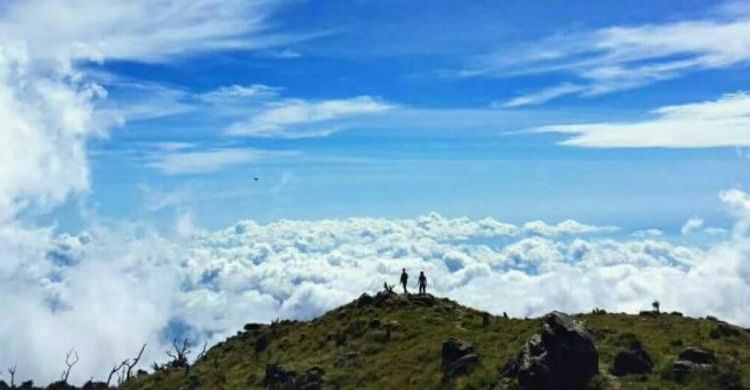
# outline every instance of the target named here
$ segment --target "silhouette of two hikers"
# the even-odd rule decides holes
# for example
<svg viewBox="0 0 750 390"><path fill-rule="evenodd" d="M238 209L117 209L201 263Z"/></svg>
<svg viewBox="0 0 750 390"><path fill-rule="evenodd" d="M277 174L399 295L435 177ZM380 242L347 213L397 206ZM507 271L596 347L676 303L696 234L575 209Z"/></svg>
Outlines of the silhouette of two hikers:
<svg viewBox="0 0 750 390"><path fill-rule="evenodd" d="M427 280L425 275L423 271L421 271L418 280L418 284L419 294L426 294L426 290ZM407 286L408 282L408 274L405 269L402 269L402 273L400 279L400 284L403 286L404 294L408 294Z"/></svg>

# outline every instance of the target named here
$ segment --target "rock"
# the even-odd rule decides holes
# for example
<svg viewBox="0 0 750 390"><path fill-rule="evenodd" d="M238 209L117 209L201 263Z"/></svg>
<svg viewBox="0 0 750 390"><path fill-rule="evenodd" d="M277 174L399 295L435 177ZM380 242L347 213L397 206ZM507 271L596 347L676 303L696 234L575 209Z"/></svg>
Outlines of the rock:
<svg viewBox="0 0 750 390"><path fill-rule="evenodd" d="M710 315L709 315L705 317L706 320L716 322L720 322L717 317Z"/></svg>
<svg viewBox="0 0 750 390"><path fill-rule="evenodd" d="M693 371L698 370L705 370L713 368L716 362L716 358L713 352L693 347L688 347L681 352L678 356L678 360L673 363L671 371L674 378L678 380L682 380Z"/></svg>
<svg viewBox="0 0 750 390"><path fill-rule="evenodd" d="M512 359L505 365L504 372L506 376L515 376L518 380L521 389L528 390L537 390L580 389L584 388L591 378L598 373L598 354L589 331L565 314L558 312L552 312L545 316L539 333L533 336L522 348L516 358Z"/></svg>
<svg viewBox="0 0 750 390"><path fill-rule="evenodd" d="M297 389L304 390L317 390L322 388L323 382L323 378L325 371L321 368L316 366L311 368L307 370L305 374L300 375L294 382Z"/></svg>
<svg viewBox="0 0 750 390"><path fill-rule="evenodd" d="M708 364L700 364L688 361L683 360L679 360L673 363L671 372L673 377L678 381L682 380L688 376L692 372L698 370L706 370L710 369L715 366Z"/></svg>
<svg viewBox="0 0 750 390"><path fill-rule="evenodd" d="M258 331L259 330L263 328L264 326L263 324L255 323L248 323L244 325L244 330L248 332Z"/></svg>
<svg viewBox="0 0 750 390"><path fill-rule="evenodd" d="M33 382L32 380L29 380L22 382L19 388L20 389L33 389L34 387Z"/></svg>
<svg viewBox="0 0 750 390"><path fill-rule="evenodd" d="M685 361L697 364L716 364L716 358L713 352L693 347L688 347L681 352L678 356L678 360Z"/></svg>
<svg viewBox="0 0 750 390"><path fill-rule="evenodd" d="M658 317L659 315L659 313L655 311L640 311L638 315L641 316L654 317Z"/></svg>
<svg viewBox="0 0 750 390"><path fill-rule="evenodd" d="M108 390L108 385L104 382L99 382L87 381L81 388L81 390Z"/></svg>
<svg viewBox="0 0 750 390"><path fill-rule="evenodd" d="M266 373L262 384L268 388L274 388L279 387L285 390L316 390L321 389L324 381L323 378L325 371L321 368L316 366L309 369L304 373L299 375L293 370L285 368L278 364L268 364L266 367Z"/></svg>
<svg viewBox="0 0 750 390"><path fill-rule="evenodd" d="M360 307L368 306L372 305L375 301L375 300L372 296L367 293L363 293L356 301L357 306Z"/></svg>
<svg viewBox="0 0 750 390"><path fill-rule="evenodd" d="M677 311L674 311L670 313L671 315L681 317L684 315L682 313Z"/></svg>
<svg viewBox="0 0 750 390"><path fill-rule="evenodd" d="M337 367L348 367L355 366L359 363L360 353L355 351L351 351L346 353L338 355L333 363Z"/></svg>
<svg viewBox="0 0 750 390"><path fill-rule="evenodd" d="M293 370L289 370L278 364L267 364L266 369L265 376L263 380L263 385L271 387L276 385L280 385L286 387L294 384L294 380L296 376L296 372Z"/></svg>
<svg viewBox="0 0 750 390"><path fill-rule="evenodd" d="M473 345L469 342L452 337L443 342L442 349L442 360L443 382L449 385L455 377L461 375L466 375L479 364L479 356L475 353Z"/></svg>
<svg viewBox="0 0 750 390"><path fill-rule="evenodd" d="M618 376L633 374L641 374L650 373L653 368L653 361L647 351L645 351L640 343L636 341L631 344L629 350L621 351L617 354L614 360L613 365L610 371L613 375Z"/></svg>
<svg viewBox="0 0 750 390"><path fill-rule="evenodd" d="M712 338L729 337L739 337L741 333L739 329L725 322L720 321L715 328L711 330L710 335Z"/></svg>
<svg viewBox="0 0 750 390"><path fill-rule="evenodd" d="M391 298L395 296L396 294L392 292L386 291L379 291L375 296L373 299L372 304L373 305L378 307L383 306L391 302Z"/></svg>

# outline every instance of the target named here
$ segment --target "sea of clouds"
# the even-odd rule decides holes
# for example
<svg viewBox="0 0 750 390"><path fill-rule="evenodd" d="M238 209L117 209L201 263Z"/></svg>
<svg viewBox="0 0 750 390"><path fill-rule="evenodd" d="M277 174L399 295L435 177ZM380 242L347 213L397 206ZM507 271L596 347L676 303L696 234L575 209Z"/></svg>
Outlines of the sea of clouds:
<svg viewBox="0 0 750 390"><path fill-rule="evenodd" d="M518 226L491 219L449 219L433 213L412 219L353 218L312 221L282 220L264 225L248 220L218 231L193 230L169 239L145 225L94 226L78 235L55 234L51 228L30 228L11 223L0 226L0 310L5 318L0 323L0 367L18 363L20 375L47 381L58 377L66 351L74 347L82 358L74 373L75 380L104 376L114 362L135 354L142 343L148 343L144 364L165 360L164 352L173 336L189 336L198 343L214 343L238 331L246 322L268 322L278 318L308 319L366 293L380 290L384 281L395 284L403 267L410 271L413 290L418 272L422 270L428 275L428 291L483 310L520 317L540 315L551 310L582 312L598 307L613 311L635 312L650 308L651 301L659 299L663 310L678 310L693 316L713 315L739 324L750 325L750 313L746 305L750 300L750 195L734 190L719 194L737 221L732 236L703 248L683 246L661 239L631 237L609 238L615 228L591 226L572 221L551 225L538 221Z"/></svg>

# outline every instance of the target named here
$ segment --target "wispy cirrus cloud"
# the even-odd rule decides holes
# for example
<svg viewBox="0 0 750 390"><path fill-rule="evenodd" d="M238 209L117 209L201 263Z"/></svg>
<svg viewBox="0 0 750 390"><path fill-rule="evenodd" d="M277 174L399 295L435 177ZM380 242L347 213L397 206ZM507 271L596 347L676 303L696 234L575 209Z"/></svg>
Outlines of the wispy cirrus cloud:
<svg viewBox="0 0 750 390"><path fill-rule="evenodd" d="M153 161L149 163L150 167L155 168L168 175L197 174L210 173L229 166L243 165L268 159L293 156L299 153L292 151L276 151L247 148L212 148L208 149L188 150L180 150L157 154L152 157Z"/></svg>
<svg viewBox="0 0 750 390"><path fill-rule="evenodd" d="M631 147L697 148L731 146L750 146L750 93L739 92L725 95L716 100L687 104L661 107L652 111L654 118L640 121L557 125L544 126L531 130L537 132L549 132L570 135L562 144L571 146L595 148L619 147L624 148Z"/></svg>
<svg viewBox="0 0 750 390"><path fill-rule="evenodd" d="M216 104L234 104L250 100L261 99L263 100L277 97L282 89L279 87L274 87L262 84L241 85L233 84L235 85L223 86L205 93L197 95L197 99Z"/></svg>
<svg viewBox="0 0 750 390"><path fill-rule="evenodd" d="M83 0L34 0L10 3L2 9L4 22L0 28L6 39L24 41L30 55L34 58L83 58L96 60L119 59L141 61L164 61L176 56L216 49L253 49L266 48L298 40L303 38L274 32L267 23L270 17L285 1L201 0L187 4L156 0L136 2L117 0L91 2Z"/></svg>
<svg viewBox="0 0 750 390"><path fill-rule="evenodd" d="M526 93L501 104L512 107L544 103L549 100L566 95L593 96L640 87L659 81L681 77L699 71L744 66L750 62L750 19L745 12L738 11L747 8L734 7L712 19L692 20L669 23L628 26L615 26L592 31L555 36L500 52L487 54L480 57L475 65L461 70L455 74L464 77L486 76L495 77L550 73L566 75L571 79L562 83Z"/></svg>
<svg viewBox="0 0 750 390"><path fill-rule="evenodd" d="M226 132L231 135L262 137L291 138L304 138L326 136L341 129L337 120L360 116L381 113L395 107L394 105L384 102L379 99L368 96L358 96L351 98L314 101L299 99L291 99L271 102L264 108L247 119L235 122L227 127Z"/></svg>

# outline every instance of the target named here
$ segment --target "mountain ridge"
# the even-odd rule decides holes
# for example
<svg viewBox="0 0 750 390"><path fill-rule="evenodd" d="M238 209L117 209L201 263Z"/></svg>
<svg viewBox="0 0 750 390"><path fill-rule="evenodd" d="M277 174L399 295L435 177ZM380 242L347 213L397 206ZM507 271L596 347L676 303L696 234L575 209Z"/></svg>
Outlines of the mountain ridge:
<svg viewBox="0 0 750 390"><path fill-rule="evenodd" d="M397 294L387 287L375 295L364 294L353 301L306 321L282 320L266 324L248 323L236 334L200 353L191 365L187 357L173 352L172 362L153 366L153 372L140 371L116 388L128 390L165 389L241 389L259 388L280 389L428 389L432 388L481 389L553 389L557 387L524 387L517 369L525 363L538 364L540 356L521 356L522 352L549 347L558 341L544 331L562 327L549 321L556 321L590 339L596 350L595 377L586 379L586 389L746 389L750 379L750 330L728 324L713 317L690 318L676 312L644 311L638 314L610 313L600 310L567 316L561 313L523 319L498 316L433 295ZM705 353L710 355L706 364L684 360L686 355ZM627 370L650 361L649 372L627 375ZM83 389L106 389L102 382L89 382ZM176 341L174 349L179 350L181 343ZM562 349L571 350L571 345L563 345ZM49 389L73 389L57 386ZM554 353L545 351L542 358Z"/></svg>

